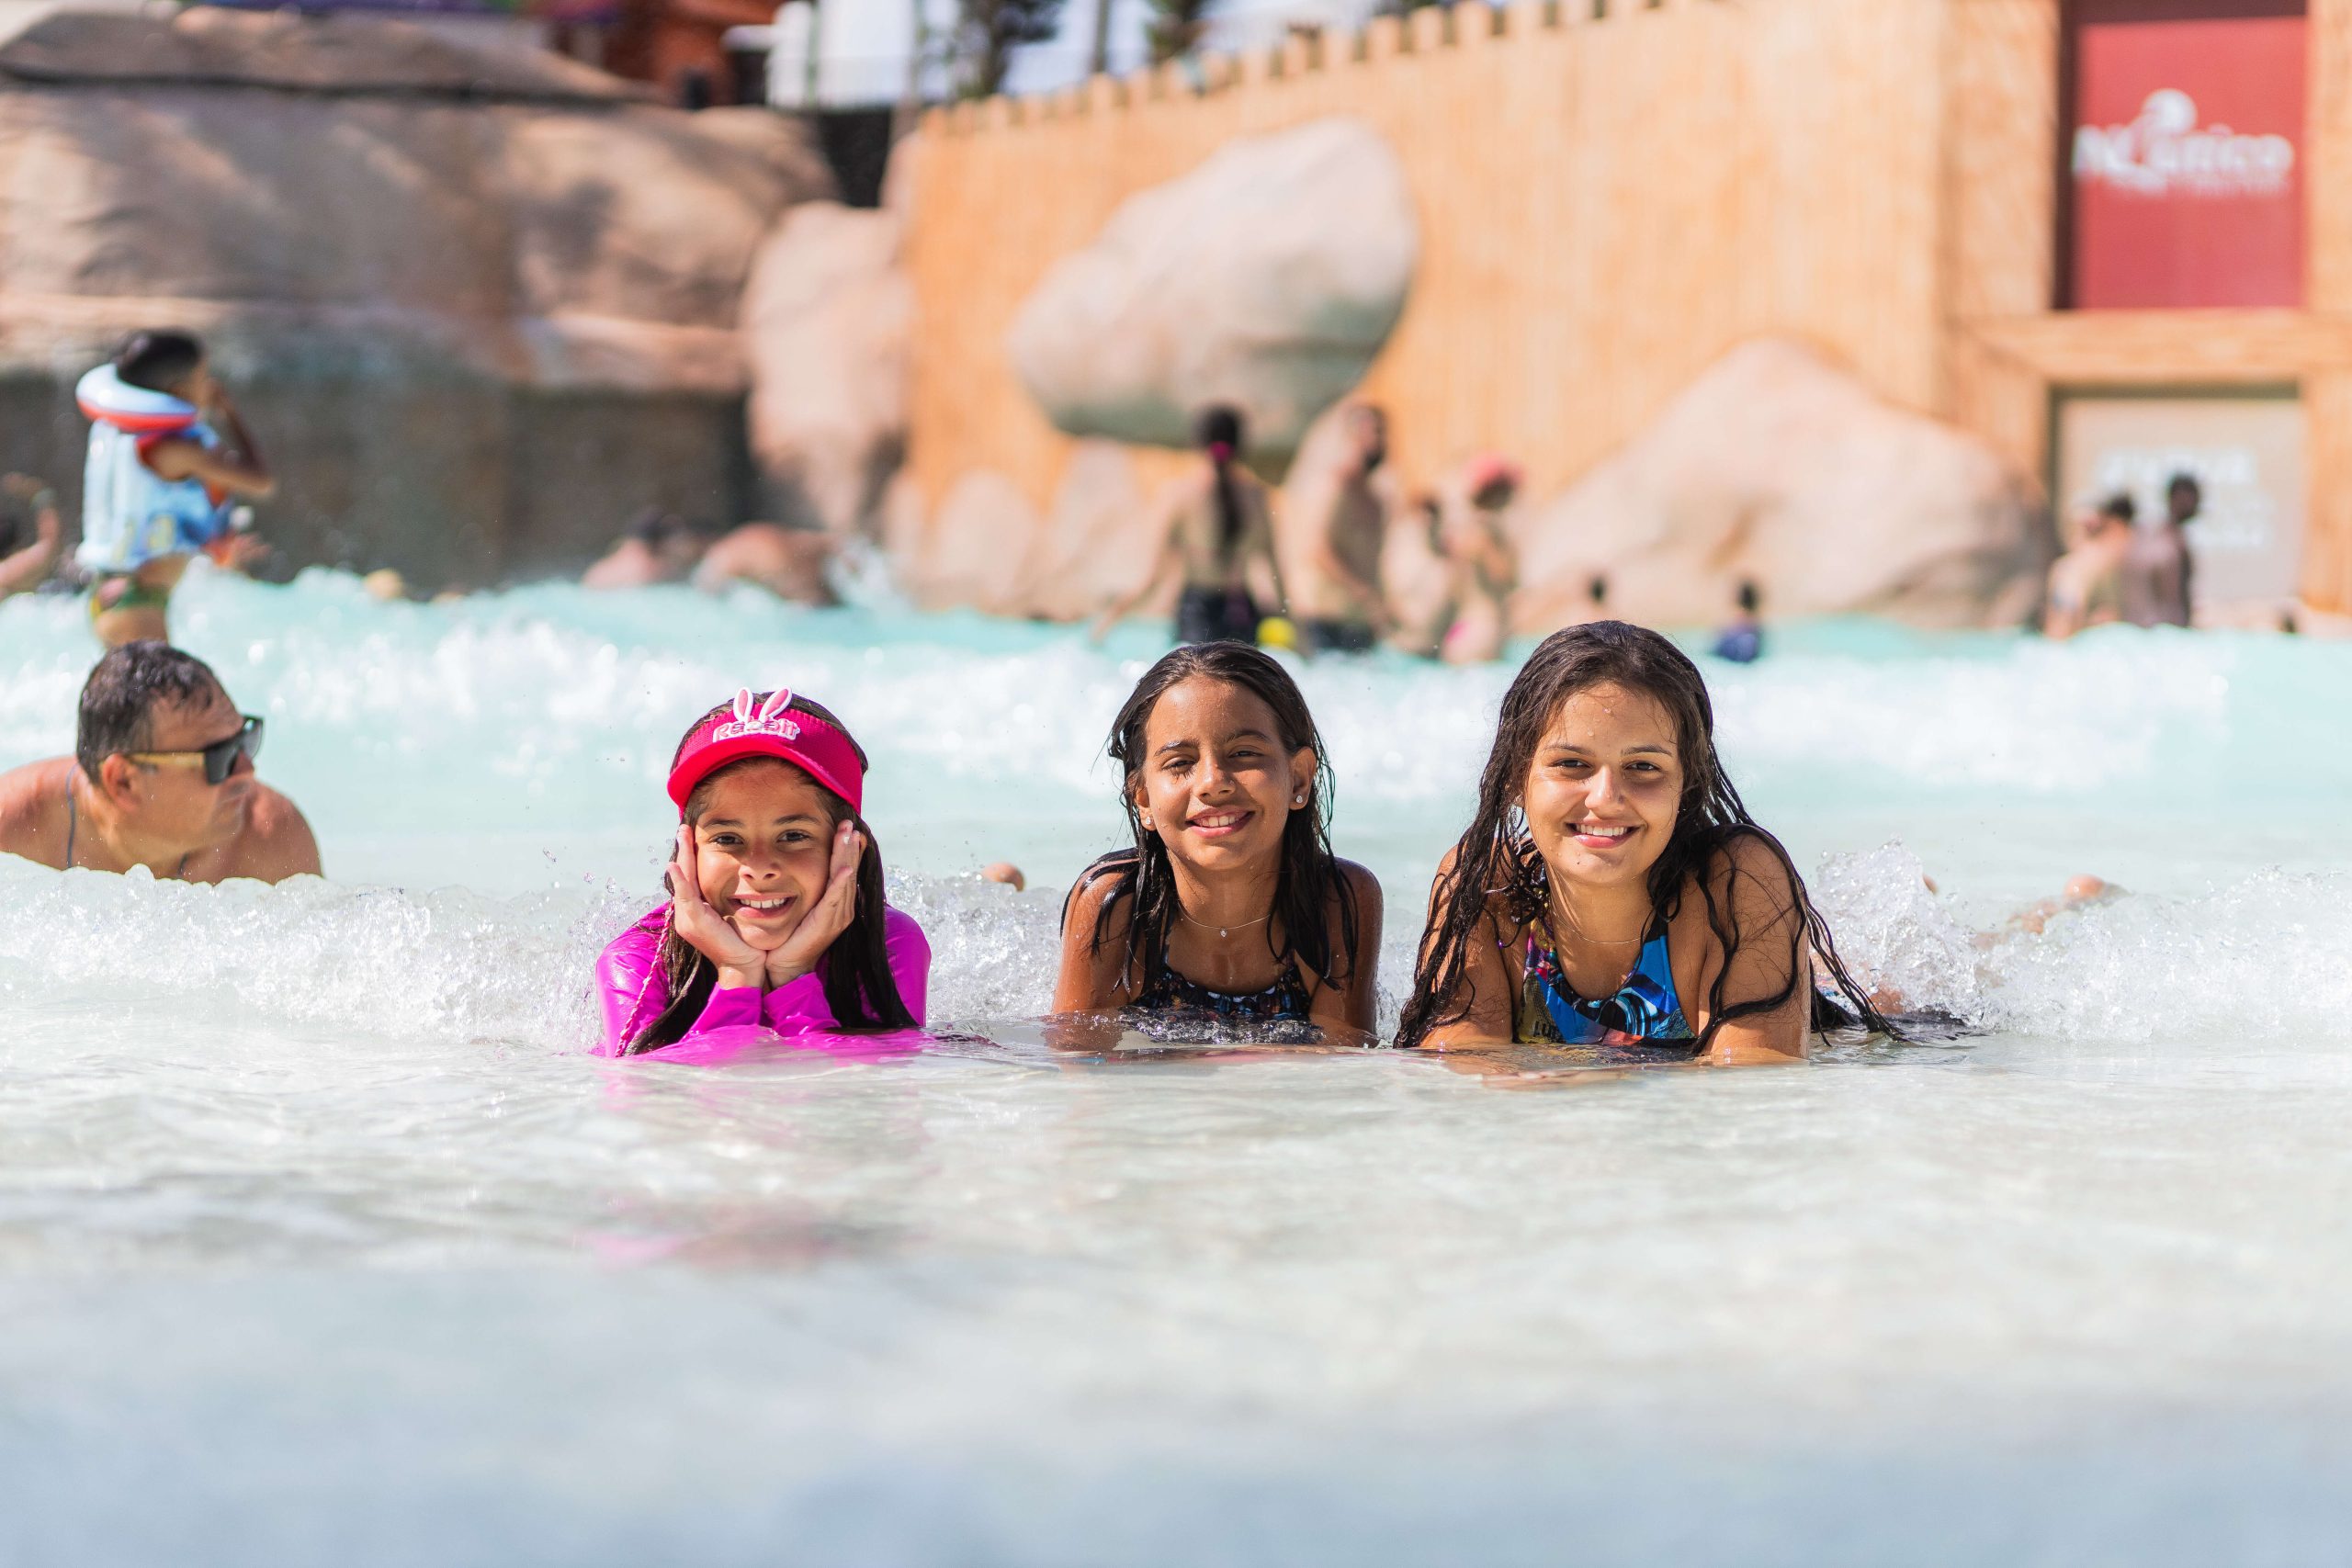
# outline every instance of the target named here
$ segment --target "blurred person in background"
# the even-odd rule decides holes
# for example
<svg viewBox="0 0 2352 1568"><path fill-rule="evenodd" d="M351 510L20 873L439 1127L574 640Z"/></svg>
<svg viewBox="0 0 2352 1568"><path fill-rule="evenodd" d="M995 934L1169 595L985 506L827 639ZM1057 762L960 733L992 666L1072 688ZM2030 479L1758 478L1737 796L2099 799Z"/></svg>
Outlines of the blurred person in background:
<svg viewBox="0 0 2352 1568"><path fill-rule="evenodd" d="M2051 566L2042 628L2049 637L2064 639L2091 626L2110 623L2121 617L2120 585L2125 561L2132 543L2135 506L2130 495L2119 491L2078 522L2076 544Z"/></svg>
<svg viewBox="0 0 2352 1568"><path fill-rule="evenodd" d="M637 515L605 555L588 569L581 578L582 586L596 590L629 589L685 581L701 557L704 542L680 516L650 507Z"/></svg>
<svg viewBox="0 0 2352 1568"><path fill-rule="evenodd" d="M74 559L93 579L89 607L94 629L106 647L168 637L167 604L194 554L231 541L251 516L234 502L270 496L276 485L233 402L211 373L204 346L195 335L174 329L132 333L110 361L88 372L76 386L77 403L91 423L85 483L83 536Z"/></svg>
<svg viewBox="0 0 2352 1568"><path fill-rule="evenodd" d="M2184 528L2201 510L2201 489L2194 477L2179 472L2168 481L2166 519L2154 528L2133 528L2120 572L2120 599L2122 617L2137 626L2174 626L2186 627L2191 624L2192 566Z"/></svg>
<svg viewBox="0 0 2352 1568"><path fill-rule="evenodd" d="M1291 525L1303 542L1292 562L1297 580L1289 584L1292 614L1301 648L1308 652L1368 652L1394 625L1381 589L1381 550L1390 520L1403 503L1393 473L1385 469L1388 448L1386 415L1376 405L1356 404L1344 411L1339 440L1301 451L1285 493Z"/></svg>
<svg viewBox="0 0 2352 1568"><path fill-rule="evenodd" d="M0 599L36 588L48 578L59 557L62 525L53 492L37 478L13 473L0 479Z"/></svg>
<svg viewBox="0 0 2352 1568"><path fill-rule="evenodd" d="M693 584L705 592L718 593L737 582L751 583L789 603L822 607L840 604L827 572L836 550L831 535L818 529L786 528L765 521L742 524L708 547L693 570Z"/></svg>
<svg viewBox="0 0 2352 1568"><path fill-rule="evenodd" d="M1215 403L1198 411L1193 434L1201 458L1162 490L1148 536L1156 552L1150 570L1136 587L1108 606L1093 624L1092 636L1099 642L1112 626L1151 599L1172 575L1182 582L1175 615L1175 640L1184 644L1257 640L1261 620L1284 609L1283 584L1274 553L1270 506L1265 486L1244 466L1245 421L1238 408Z"/></svg>
<svg viewBox="0 0 2352 1568"><path fill-rule="evenodd" d="M745 523L715 540L676 514L650 508L638 516L610 550L582 575L582 586L596 590L623 590L690 581L700 591L718 594L737 581L752 584L791 603L828 606L840 603L826 574L835 548L831 536L820 531L788 529L765 522Z"/></svg>
<svg viewBox="0 0 2352 1568"><path fill-rule="evenodd" d="M1763 629L1760 621L1760 589L1752 580L1743 580L1738 585L1735 595L1736 609L1734 618L1719 632L1712 649L1714 656L1726 661L1744 664L1756 662L1764 652Z"/></svg>
<svg viewBox="0 0 2352 1568"><path fill-rule="evenodd" d="M1501 655L1506 636L1508 599L1516 586L1516 558L1503 529L1503 518L1519 492L1522 477L1514 463L1488 453L1473 459L1442 495L1439 545L1450 579L1450 617L1436 651L1446 663L1460 664L1491 661Z"/></svg>

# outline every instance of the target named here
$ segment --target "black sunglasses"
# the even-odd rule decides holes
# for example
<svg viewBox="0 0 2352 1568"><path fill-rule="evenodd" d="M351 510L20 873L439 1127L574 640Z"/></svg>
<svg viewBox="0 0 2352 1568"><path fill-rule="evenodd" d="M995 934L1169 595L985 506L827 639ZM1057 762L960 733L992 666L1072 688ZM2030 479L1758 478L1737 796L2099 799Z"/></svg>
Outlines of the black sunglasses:
<svg viewBox="0 0 2352 1568"><path fill-rule="evenodd" d="M227 779L240 751L249 760L257 758L264 737L265 721L257 716L243 716L243 724L236 733L202 748L178 750L132 752L124 754L129 761L144 763L173 761L185 763L190 759L200 759L207 784L218 786Z"/></svg>

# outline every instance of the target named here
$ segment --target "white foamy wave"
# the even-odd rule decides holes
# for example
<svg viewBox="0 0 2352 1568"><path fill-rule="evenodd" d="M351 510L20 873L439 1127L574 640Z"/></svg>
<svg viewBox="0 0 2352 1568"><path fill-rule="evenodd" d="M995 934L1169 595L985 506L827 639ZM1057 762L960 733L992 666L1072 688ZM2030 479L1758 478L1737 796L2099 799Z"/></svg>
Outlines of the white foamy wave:
<svg viewBox="0 0 2352 1568"><path fill-rule="evenodd" d="M1812 884L1816 901L1834 929L1842 956L1866 984L1894 994L1905 1009L1942 1010L1980 1027L2034 1035L2115 1040L2208 1039L2218 1044L2335 1040L2352 1010L2352 876L2269 870L2194 897L2116 892L2098 901L2053 915L2040 932L2006 926L1981 932L1926 884L1920 862L1899 844L1865 854L1833 857Z"/></svg>
<svg viewBox="0 0 2352 1568"><path fill-rule="evenodd" d="M273 887L242 880L215 886L157 880L141 869L123 877L85 871L61 873L0 855L0 990L17 1003L118 998L155 1018L184 1009L268 1029L328 1026L337 1036L507 1042L559 1051L582 1049L596 1034L590 979L597 953L649 906L644 897L613 886L499 899L455 888L428 892L342 886L307 876ZM930 1012L942 1022L1037 1016L1048 1010L1054 978L1058 898L1050 889L1021 894L977 878L893 877L891 900L921 922L933 949Z"/></svg>

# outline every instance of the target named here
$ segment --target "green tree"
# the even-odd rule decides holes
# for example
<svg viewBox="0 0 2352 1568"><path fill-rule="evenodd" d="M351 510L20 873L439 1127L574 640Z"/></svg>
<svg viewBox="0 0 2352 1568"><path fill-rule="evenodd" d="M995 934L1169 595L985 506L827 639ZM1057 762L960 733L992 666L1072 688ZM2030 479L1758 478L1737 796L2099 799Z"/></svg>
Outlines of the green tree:
<svg viewBox="0 0 2352 1568"><path fill-rule="evenodd" d="M1146 33L1151 62L1158 65L1193 52L1206 30L1214 0L1149 0L1150 17Z"/></svg>
<svg viewBox="0 0 2352 1568"><path fill-rule="evenodd" d="M959 0L954 47L959 94L968 97L985 97L1000 91L1010 65L1012 48L1051 40L1057 34L1063 0Z"/></svg>

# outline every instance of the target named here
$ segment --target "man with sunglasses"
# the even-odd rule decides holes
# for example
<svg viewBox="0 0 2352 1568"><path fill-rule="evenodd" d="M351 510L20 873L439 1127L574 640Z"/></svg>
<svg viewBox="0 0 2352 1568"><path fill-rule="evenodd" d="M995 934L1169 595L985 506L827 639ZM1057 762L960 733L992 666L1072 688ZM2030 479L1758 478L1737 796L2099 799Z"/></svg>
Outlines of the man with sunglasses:
<svg viewBox="0 0 2352 1568"><path fill-rule="evenodd" d="M75 755L31 763L0 775L0 850L59 869L73 866L119 873L142 864L159 877L209 883L243 876L270 882L322 870L315 839L297 807L256 778L253 763L264 736L262 720L240 714L209 667L161 641L139 641L110 650L93 670L81 694Z"/></svg>

